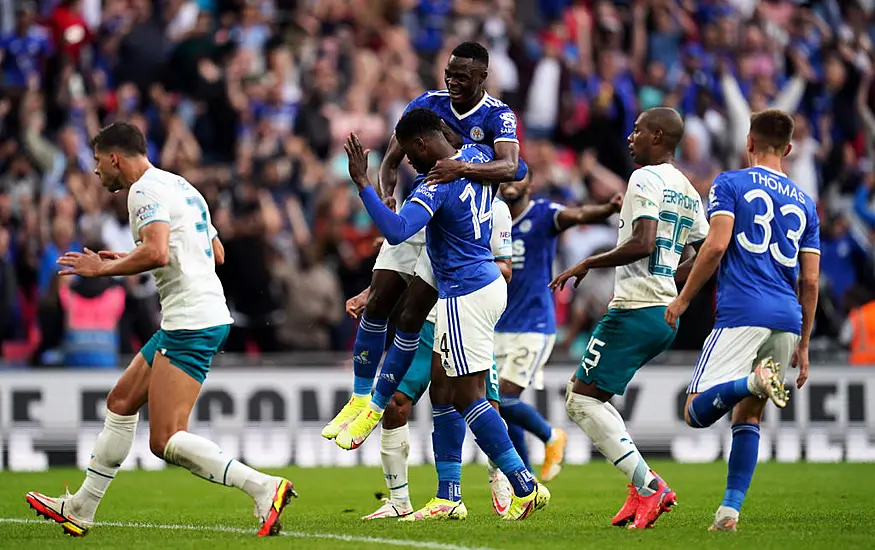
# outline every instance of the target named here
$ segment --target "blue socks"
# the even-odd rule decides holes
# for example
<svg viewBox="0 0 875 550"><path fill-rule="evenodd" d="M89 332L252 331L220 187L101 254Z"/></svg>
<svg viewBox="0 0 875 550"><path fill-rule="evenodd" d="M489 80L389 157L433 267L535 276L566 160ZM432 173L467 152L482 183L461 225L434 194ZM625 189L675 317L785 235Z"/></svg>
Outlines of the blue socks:
<svg viewBox="0 0 875 550"><path fill-rule="evenodd" d="M409 333L396 331L393 343L386 355L376 386L372 401L372 407L382 412L386 407L409 369L417 352L420 337L419 333Z"/></svg>
<svg viewBox="0 0 875 550"><path fill-rule="evenodd" d="M534 479L515 449L509 437L503 421L498 412L494 410L485 398L481 398L466 408L463 414L465 421L475 436L478 444L484 452L499 468L506 476L512 486L516 496L521 497L531 494L535 487Z"/></svg>
<svg viewBox="0 0 875 550"><path fill-rule="evenodd" d="M753 395L748 386L748 376L740 379L717 385L701 393L693 399L688 409L688 413L691 427L702 428L711 426L730 411L737 404L745 398Z"/></svg>
<svg viewBox="0 0 875 550"><path fill-rule="evenodd" d="M732 426L732 442L728 465L727 485L722 505L739 511L749 488L757 461L760 438L760 424L748 423L737 423Z"/></svg>
<svg viewBox="0 0 875 550"><path fill-rule="evenodd" d="M377 370L385 348L387 325L387 320L371 320L363 315L357 330L353 353L354 381L353 394L361 396L370 395Z"/></svg>
<svg viewBox="0 0 875 550"><path fill-rule="evenodd" d="M525 430L522 426L506 420L507 426L507 431L510 439L515 449L519 455L525 466L530 471L532 471L529 459L527 444L525 438Z"/></svg>
<svg viewBox="0 0 875 550"><path fill-rule="evenodd" d="M552 428L533 406L523 401L519 396L507 394L501 394L500 411L501 415L507 422L517 424L527 431L532 433L545 443L549 441L552 436Z"/></svg>
<svg viewBox="0 0 875 550"><path fill-rule="evenodd" d="M434 405L433 410L433 422L434 426L432 436L433 448L438 479L438 485L437 498L449 500L457 502L461 500L461 456L466 430L464 420L452 405Z"/></svg>

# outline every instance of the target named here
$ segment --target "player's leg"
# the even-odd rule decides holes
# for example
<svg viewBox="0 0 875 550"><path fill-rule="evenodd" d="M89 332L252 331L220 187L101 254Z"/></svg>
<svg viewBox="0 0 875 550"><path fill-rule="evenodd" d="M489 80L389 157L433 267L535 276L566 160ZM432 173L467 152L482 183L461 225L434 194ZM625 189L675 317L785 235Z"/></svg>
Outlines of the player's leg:
<svg viewBox="0 0 875 550"><path fill-rule="evenodd" d="M438 325L436 335L436 349L442 353L442 363L451 380L453 391L453 404L476 437L478 445L509 479L514 491L511 505L503 519L523 519L548 504L550 496L546 488L535 481L512 444L506 426L499 413L493 409L485 398L487 374L494 363L494 328L506 305L506 285L501 278L489 285L467 295L440 301L438 309Z"/></svg>
<svg viewBox="0 0 875 550"><path fill-rule="evenodd" d="M322 436L328 439L333 439L366 407L369 402L374 379L384 351L389 316L407 287L407 283L401 274L392 271L380 269L373 272L368 302L357 329L353 352L354 385L351 399L322 430Z"/></svg>
<svg viewBox="0 0 875 550"><path fill-rule="evenodd" d="M432 406L433 422L432 438L435 466L438 480L436 496L423 507L400 521L415 521L441 519L466 519L468 510L462 501L461 490L461 458L465 435L465 421L452 405L453 391L441 362L441 356L437 353L433 353L431 363L431 383L429 387L429 395Z"/></svg>
<svg viewBox="0 0 875 550"><path fill-rule="evenodd" d="M502 416L508 424L508 429L515 446L527 466L531 471L525 440L525 431L532 433L546 445L544 462L541 473L541 480L550 481L560 472L567 436L563 430L553 428L535 408L520 398L523 390L534 383L550 355L555 342L555 335L528 333L521 334L513 333L500 334L496 333L496 346L502 348L504 361L501 367L500 392L502 401L501 410Z"/></svg>
<svg viewBox="0 0 875 550"><path fill-rule="evenodd" d="M613 407L607 407L607 401L614 395L622 395L637 370L648 361L669 347L676 333L658 318L666 308L657 307L635 310L610 310L597 326L591 338L566 401L566 410L570 418L578 424L605 457L630 479L629 498L611 522L618 527L634 521L634 527L644 528L675 503L675 494L649 467L630 436L622 419Z"/></svg>
<svg viewBox="0 0 875 550"><path fill-rule="evenodd" d="M192 331L163 331L159 344L162 353L155 354L149 392L150 449L157 456L172 464L188 469L192 474L215 483L240 489L253 498L256 508L256 516L262 523L258 536L275 535L279 530L279 517L292 496L297 496L292 485L288 480L259 472L228 456L212 441L187 431L191 411L200 391L212 358L221 348L228 333L228 326Z"/></svg>
<svg viewBox="0 0 875 550"><path fill-rule="evenodd" d="M706 340L689 386L685 414L687 424L695 428L709 427L719 420L743 400L750 397L769 398L779 407L786 406L786 392L779 376L780 366L772 356L765 356L755 363L756 352L769 338L771 330L760 327L715 328Z"/></svg>
<svg viewBox="0 0 875 550"><path fill-rule="evenodd" d="M740 511L751 482L757 462L760 437L760 423L767 400L759 396L750 396L740 401L733 409L732 418L732 441L728 464L727 482L723 501L715 514L715 519L709 530L736 531ZM773 358L774 364L778 366L774 376L783 384L785 370L779 366L789 364L799 339L798 335L785 332L770 332L763 345L758 348L755 359L749 364L755 364L757 368L762 368L763 361L767 358Z"/></svg>
<svg viewBox="0 0 875 550"><path fill-rule="evenodd" d="M487 470L494 512L498 515L503 516L507 513L512 500L513 490L507 478L500 469L491 459L487 459ZM486 394L486 399L495 410L500 412L501 400L499 388L499 370L494 355L494 362L487 379ZM509 434L513 443L513 435ZM498 349L498 343L495 348Z"/></svg>
<svg viewBox="0 0 875 550"><path fill-rule="evenodd" d="M322 436L328 439L333 439L365 409L370 398L375 376L384 352L388 319L407 288L407 284L414 272L414 268L420 252L424 245L424 230L409 240L396 246L385 241L375 262L368 300L357 330L353 353L354 386L350 400L332 420L322 429Z"/></svg>
<svg viewBox="0 0 875 550"><path fill-rule="evenodd" d="M367 520L406 516L413 511L409 495L408 479L409 429L407 423L410 410L419 400L428 388L431 375L431 364L434 335L434 323L427 321L420 333L420 342L414 361L386 409L382 419L381 444L381 459L385 480L390 493L389 497L377 511L361 518Z"/></svg>
<svg viewBox="0 0 875 550"><path fill-rule="evenodd" d="M401 310L397 322L394 340L387 353L378 378L374 394L369 404L357 417L338 433L336 440L337 445L348 450L358 448L379 424L385 409L411 365L418 349L421 331L429 313L437 300L437 291L430 285L418 277L414 277L403 296L400 305Z"/></svg>
<svg viewBox="0 0 875 550"><path fill-rule="evenodd" d="M61 524L67 533L74 536L84 536L92 523L100 502L123 462L129 454L136 431L138 420L138 411L146 402L152 370L143 354L148 354L150 361L155 352L154 337L135 357L107 396L105 424L95 443L83 483L75 494L54 498L35 492L28 493L26 497L28 504L40 514Z"/></svg>

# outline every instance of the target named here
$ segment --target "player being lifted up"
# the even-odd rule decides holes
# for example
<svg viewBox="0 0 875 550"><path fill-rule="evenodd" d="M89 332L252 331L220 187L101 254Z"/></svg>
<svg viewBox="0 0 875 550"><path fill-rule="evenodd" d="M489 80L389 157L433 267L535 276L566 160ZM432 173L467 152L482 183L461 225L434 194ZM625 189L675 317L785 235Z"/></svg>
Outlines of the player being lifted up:
<svg viewBox="0 0 875 550"><path fill-rule="evenodd" d="M507 477L513 487L514 495L505 519L523 519L549 502L550 495L544 486L536 482L513 447L502 419L485 398L486 375L493 363L494 328L506 305L506 284L493 258L489 243L492 223L492 188L462 177L447 185L421 185L397 215L383 205L368 181L366 155L354 134L346 144L352 178L369 213L388 240L393 243L402 242L427 225L427 244L439 290L438 313L435 336L435 351L441 354L441 363L451 382L451 401L455 411L461 414L475 436L480 447ZM426 109L413 109L402 117L394 131L398 143L418 172L427 173L440 159L455 158L473 161L477 148L466 148L459 152L444 137L439 116ZM442 439L434 435L435 453L441 455Z"/></svg>
<svg viewBox="0 0 875 550"><path fill-rule="evenodd" d="M429 388L434 368L442 369L439 357L433 354L435 324L437 317L436 305L430 313L420 333L420 341L413 361L382 417L381 444L381 461L389 496L377 510L361 519L368 520L404 517L414 512L409 494L408 477L408 460L410 445L408 418L411 410ZM461 503L461 468L462 438L457 448L447 450L446 456L436 457L435 463L438 474L438 492L435 500L453 501L449 508L445 502L436 502L441 511L436 514L421 515L423 519L465 519L468 510ZM496 197L493 201L491 246L495 261L506 281L511 278L511 214L506 204ZM512 492L506 478L498 471L490 475L490 486L501 485L506 502L497 506L497 512L505 513ZM369 288L346 302L346 312L354 318L358 318L365 307ZM486 399L497 408L499 399L497 367L493 364L486 389ZM457 419L447 415L437 415L434 420L436 424ZM456 414L462 428L464 438L464 420ZM487 147L479 146L483 153L490 151ZM437 366L433 365L433 358L437 358ZM435 506L425 505L428 510Z"/></svg>
<svg viewBox="0 0 875 550"><path fill-rule="evenodd" d="M527 467L531 470L525 438L525 431L532 433L547 445L540 480L550 482L560 471L567 436L563 430L552 428L536 409L520 399L522 391L530 385L542 390L542 370L550 356L555 340L556 325L553 300L548 286L551 278L558 234L573 226L602 221L619 210L622 204L622 195L616 195L608 204L569 208L544 200L532 201L530 177L525 180L501 184L500 193L509 206L513 220L512 232L513 252L513 277L508 286L508 305L496 328L496 354L500 375L499 385L501 398L500 411L507 424L511 439Z"/></svg>
<svg viewBox="0 0 875 550"><path fill-rule="evenodd" d="M815 202L781 172L781 159L789 153L794 124L791 116L775 109L753 114L746 146L751 168L723 173L711 185L708 210L712 227L696 258L685 287L668 308L664 318L673 327L696 294L719 267L717 283L717 314L714 329L707 339L690 383L685 411L686 423L695 428L709 427L732 410L732 439L725 494L710 530L735 531L741 507L757 464L761 418L768 399L784 408L788 398L783 382L788 363L800 367L796 387L801 388L808 376L808 345L818 298L820 252L819 223Z"/></svg>
<svg viewBox="0 0 875 550"><path fill-rule="evenodd" d="M404 242L395 245L385 242L376 261L367 304L359 325L353 351L354 385L351 399L322 431L323 438L334 439L364 411L359 422L348 430L337 442L342 448L357 448L379 423L379 419L413 359L421 329L437 298L436 290L424 281L415 279L417 262L424 253L426 232L422 231ZM466 41L454 49L445 69L446 90L427 92L410 103L405 112L415 108L429 108L443 119L442 129L458 148L461 144L459 137L466 142L482 144L494 148L494 160L478 164L455 159L443 159L417 178L418 182L427 179L431 183L446 183L461 177L498 182L522 179L526 166L519 160L519 145L516 134L516 118L508 106L486 93L485 84L488 73L488 52L482 45ZM381 195L388 204L393 205L399 167L405 156L393 135L380 168ZM373 399L371 395L377 370L384 350L388 320L396 305L400 306L394 342L387 353ZM428 266L427 253L423 265Z"/></svg>
<svg viewBox="0 0 875 550"><path fill-rule="evenodd" d="M674 152L683 137L683 121L677 112L668 108L654 108L640 114L628 139L632 158L640 167L631 175L621 212L618 245L615 249L586 259L558 276L550 285L559 289L573 276L577 285L591 268L617 267L614 294L608 311L595 329L581 363L567 390L566 411L607 458L630 479L629 497L612 521L613 525L642 529L650 525L676 502L675 493L650 469L631 438L619 413L608 401L615 395L622 395L637 370L669 347L675 338L676 330L666 325L663 318L666 307L677 295L674 275L685 246L704 240L708 228L698 194L686 177L672 164Z"/></svg>
<svg viewBox="0 0 875 550"><path fill-rule="evenodd" d="M134 125L119 121L101 130L93 140L96 172L105 188L114 193L127 188L130 223L137 248L129 254L90 251L66 253L57 263L68 268L60 274L86 277L127 276L153 271L159 291L162 313L161 327L134 358L108 396L104 429L97 438L82 486L75 494L52 498L36 492L27 493L26 500L37 513L57 522L72 536L84 536L92 524L99 503L129 453L135 436L140 406L149 403L150 448L155 455L209 481L241 489L254 500L256 517L262 522L258 536L276 535L280 530L279 516L295 492L289 480L263 474L228 456L213 442L187 431L188 419L213 359L226 340L232 321L214 265L224 262L224 250L211 220L207 205L201 194L182 177L153 167L147 158L145 136Z"/></svg>

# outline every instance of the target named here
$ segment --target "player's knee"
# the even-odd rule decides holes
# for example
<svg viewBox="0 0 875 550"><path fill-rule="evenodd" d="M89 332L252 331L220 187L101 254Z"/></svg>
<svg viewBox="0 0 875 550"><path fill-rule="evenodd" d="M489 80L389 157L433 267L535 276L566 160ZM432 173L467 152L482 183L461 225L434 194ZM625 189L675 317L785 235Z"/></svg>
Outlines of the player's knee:
<svg viewBox="0 0 875 550"><path fill-rule="evenodd" d="M125 416L130 416L136 414L140 405L139 400L116 387L111 390L106 399L106 408L110 411L118 415Z"/></svg>
<svg viewBox="0 0 875 550"><path fill-rule="evenodd" d="M426 309L426 315L421 314L422 308L417 307L414 305L407 305L402 310L398 317L397 325L397 329L404 332L413 333L420 332L430 310Z"/></svg>
<svg viewBox="0 0 875 550"><path fill-rule="evenodd" d="M411 403L408 397L397 392L390 401L384 413L383 420L383 427L387 429L395 429L403 426L407 424L411 407Z"/></svg>

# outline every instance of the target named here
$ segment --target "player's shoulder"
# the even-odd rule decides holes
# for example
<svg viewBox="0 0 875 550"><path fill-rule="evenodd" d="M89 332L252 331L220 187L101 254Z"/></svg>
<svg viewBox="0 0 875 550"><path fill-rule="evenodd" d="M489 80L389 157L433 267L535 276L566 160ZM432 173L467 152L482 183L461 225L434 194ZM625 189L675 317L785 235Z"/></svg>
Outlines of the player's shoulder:
<svg viewBox="0 0 875 550"><path fill-rule="evenodd" d="M660 165L654 166L642 166L634 170L629 179L629 190L642 191L659 190L664 189L667 185L667 175L665 172L664 166Z"/></svg>
<svg viewBox="0 0 875 550"><path fill-rule="evenodd" d="M505 103L499 99L494 97L487 93L486 92L483 102L483 107L490 111L511 111L510 107Z"/></svg>
<svg viewBox="0 0 875 550"><path fill-rule="evenodd" d="M446 90L427 90L410 102L410 106L432 108L437 105L444 104L449 102L449 92Z"/></svg>
<svg viewBox="0 0 875 550"><path fill-rule="evenodd" d="M508 206L502 199L498 197L494 197L492 204L493 215L496 216L506 217L511 220L511 214Z"/></svg>
<svg viewBox="0 0 875 550"><path fill-rule="evenodd" d="M485 145L474 143L470 143L468 144L464 144L460 150L458 159L461 160L474 163L486 163L492 161L494 158L494 153L492 149Z"/></svg>
<svg viewBox="0 0 875 550"><path fill-rule="evenodd" d="M558 211L565 209L565 206L547 199L541 198L532 201L532 206L529 210L528 214L537 215L552 214Z"/></svg>

